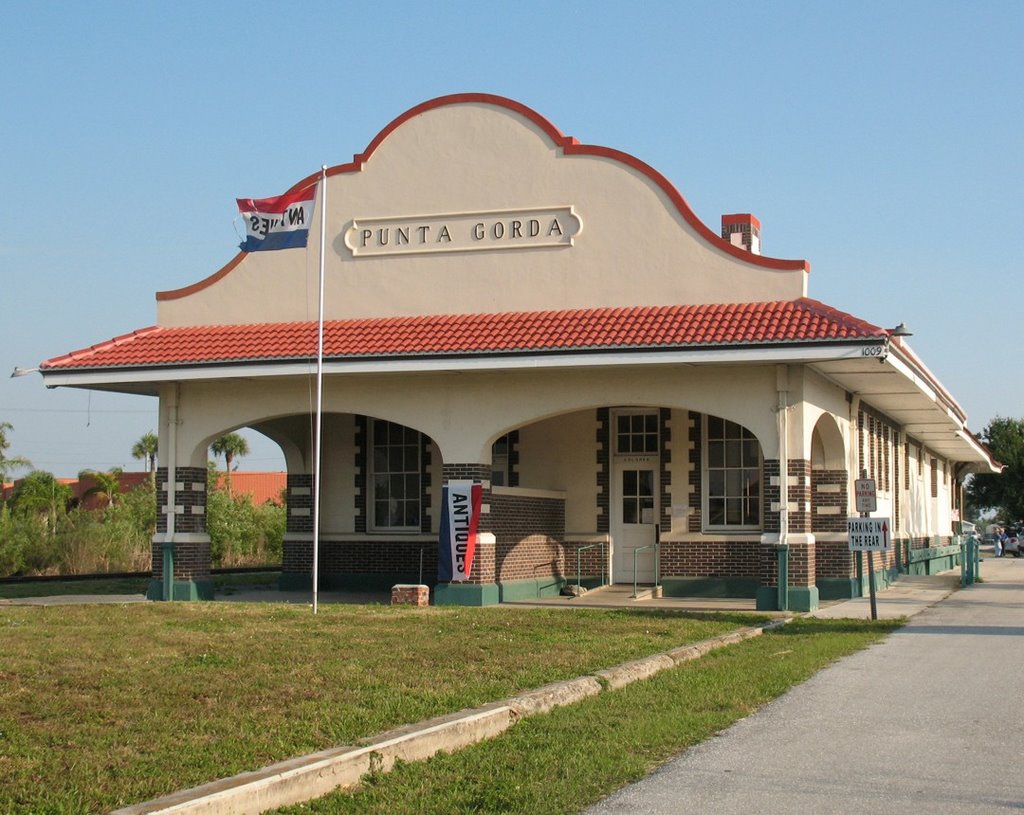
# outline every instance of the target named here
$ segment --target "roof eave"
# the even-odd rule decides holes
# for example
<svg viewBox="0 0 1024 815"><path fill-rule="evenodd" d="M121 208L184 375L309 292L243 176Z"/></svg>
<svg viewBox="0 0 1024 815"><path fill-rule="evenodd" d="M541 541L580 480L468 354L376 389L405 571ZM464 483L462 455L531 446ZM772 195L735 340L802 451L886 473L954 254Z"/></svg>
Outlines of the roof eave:
<svg viewBox="0 0 1024 815"><path fill-rule="evenodd" d="M636 348L624 347L533 351L408 355L324 359L324 373L335 375L372 373L381 374L618 366L690 364L769 363L796 363L862 357L864 347L877 347L882 343L877 337L838 340L667 348L652 347ZM47 387L88 387L134 383L235 378L241 375L251 378L309 375L315 373L315 359L303 358L223 361L205 363L69 368L43 368L41 372Z"/></svg>

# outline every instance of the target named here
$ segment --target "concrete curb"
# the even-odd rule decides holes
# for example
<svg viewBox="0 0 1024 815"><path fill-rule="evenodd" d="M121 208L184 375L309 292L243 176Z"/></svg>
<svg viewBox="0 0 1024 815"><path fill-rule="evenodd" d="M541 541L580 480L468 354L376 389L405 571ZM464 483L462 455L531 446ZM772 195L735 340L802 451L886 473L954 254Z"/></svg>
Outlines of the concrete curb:
<svg viewBox="0 0 1024 815"><path fill-rule="evenodd" d="M391 730L361 741L358 745L337 747L272 764L260 770L244 773L117 810L109 815L251 815L320 797L342 787L355 785L368 772L389 772L397 760L414 761L428 758L442 751L450 752L499 735L521 719L568 705L609 690L621 688L714 650L760 635L763 631L785 624L789 619L774 621L764 626L743 629L575 679L557 682L490 704Z"/></svg>

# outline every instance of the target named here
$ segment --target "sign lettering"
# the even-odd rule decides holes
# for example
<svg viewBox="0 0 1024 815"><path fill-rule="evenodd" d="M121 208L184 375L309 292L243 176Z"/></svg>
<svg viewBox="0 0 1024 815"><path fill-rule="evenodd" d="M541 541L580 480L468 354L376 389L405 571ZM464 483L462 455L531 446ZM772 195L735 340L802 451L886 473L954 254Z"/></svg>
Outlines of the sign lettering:
<svg viewBox="0 0 1024 815"><path fill-rule="evenodd" d="M891 544L890 534L891 524L889 518L848 518L849 551L889 551Z"/></svg>
<svg viewBox="0 0 1024 815"><path fill-rule="evenodd" d="M520 210L499 210L483 212L385 218L355 218L344 234L345 244L354 257L361 257L448 252L556 247L571 247L582 229L582 221L571 206Z"/></svg>

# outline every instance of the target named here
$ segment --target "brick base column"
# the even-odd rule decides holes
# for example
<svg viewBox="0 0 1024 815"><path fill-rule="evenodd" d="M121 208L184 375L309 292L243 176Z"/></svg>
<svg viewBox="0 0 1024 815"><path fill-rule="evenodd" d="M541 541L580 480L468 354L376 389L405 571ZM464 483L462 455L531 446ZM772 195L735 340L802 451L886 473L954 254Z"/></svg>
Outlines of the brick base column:
<svg viewBox="0 0 1024 815"><path fill-rule="evenodd" d="M445 486L451 481L468 480L481 483L483 488L481 515L479 520L476 552L468 581L438 583L435 591L435 605L465 605L478 606L494 604L499 601L499 591L496 581L496 541L491 513L490 465L475 463L444 463L442 469L442 482Z"/></svg>
<svg viewBox="0 0 1024 815"><path fill-rule="evenodd" d="M193 467L178 467L175 471L175 484L169 485L167 467L156 470L157 532L153 539L152 554L153 579L146 594L152 599L180 600L213 599L213 586L210 574L210 539L206 532L207 472L205 468ZM167 540L168 518L172 513L174 517L174 532L171 540ZM165 563L173 563L173 575L171 581L165 581Z"/></svg>

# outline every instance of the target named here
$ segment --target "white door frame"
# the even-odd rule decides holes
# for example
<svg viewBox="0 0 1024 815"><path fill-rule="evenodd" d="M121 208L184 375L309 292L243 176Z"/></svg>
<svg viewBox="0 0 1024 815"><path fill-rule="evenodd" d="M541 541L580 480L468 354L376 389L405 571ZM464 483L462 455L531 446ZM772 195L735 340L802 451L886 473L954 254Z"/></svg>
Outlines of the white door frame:
<svg viewBox="0 0 1024 815"><path fill-rule="evenodd" d="M660 433L654 451L620 452L617 429L619 416L655 416L655 433L659 423L657 409L620 409L611 411L610 422L610 531L612 538L611 583L632 583L634 579L633 565L635 549L656 543L656 528L659 518L660 468ZM636 583L653 584L655 579L655 549L647 549L636 555ZM624 495L624 477L627 472L649 472L649 491L637 483L630 483L631 496ZM627 502L630 515L637 519L639 523L627 523L624 516Z"/></svg>

